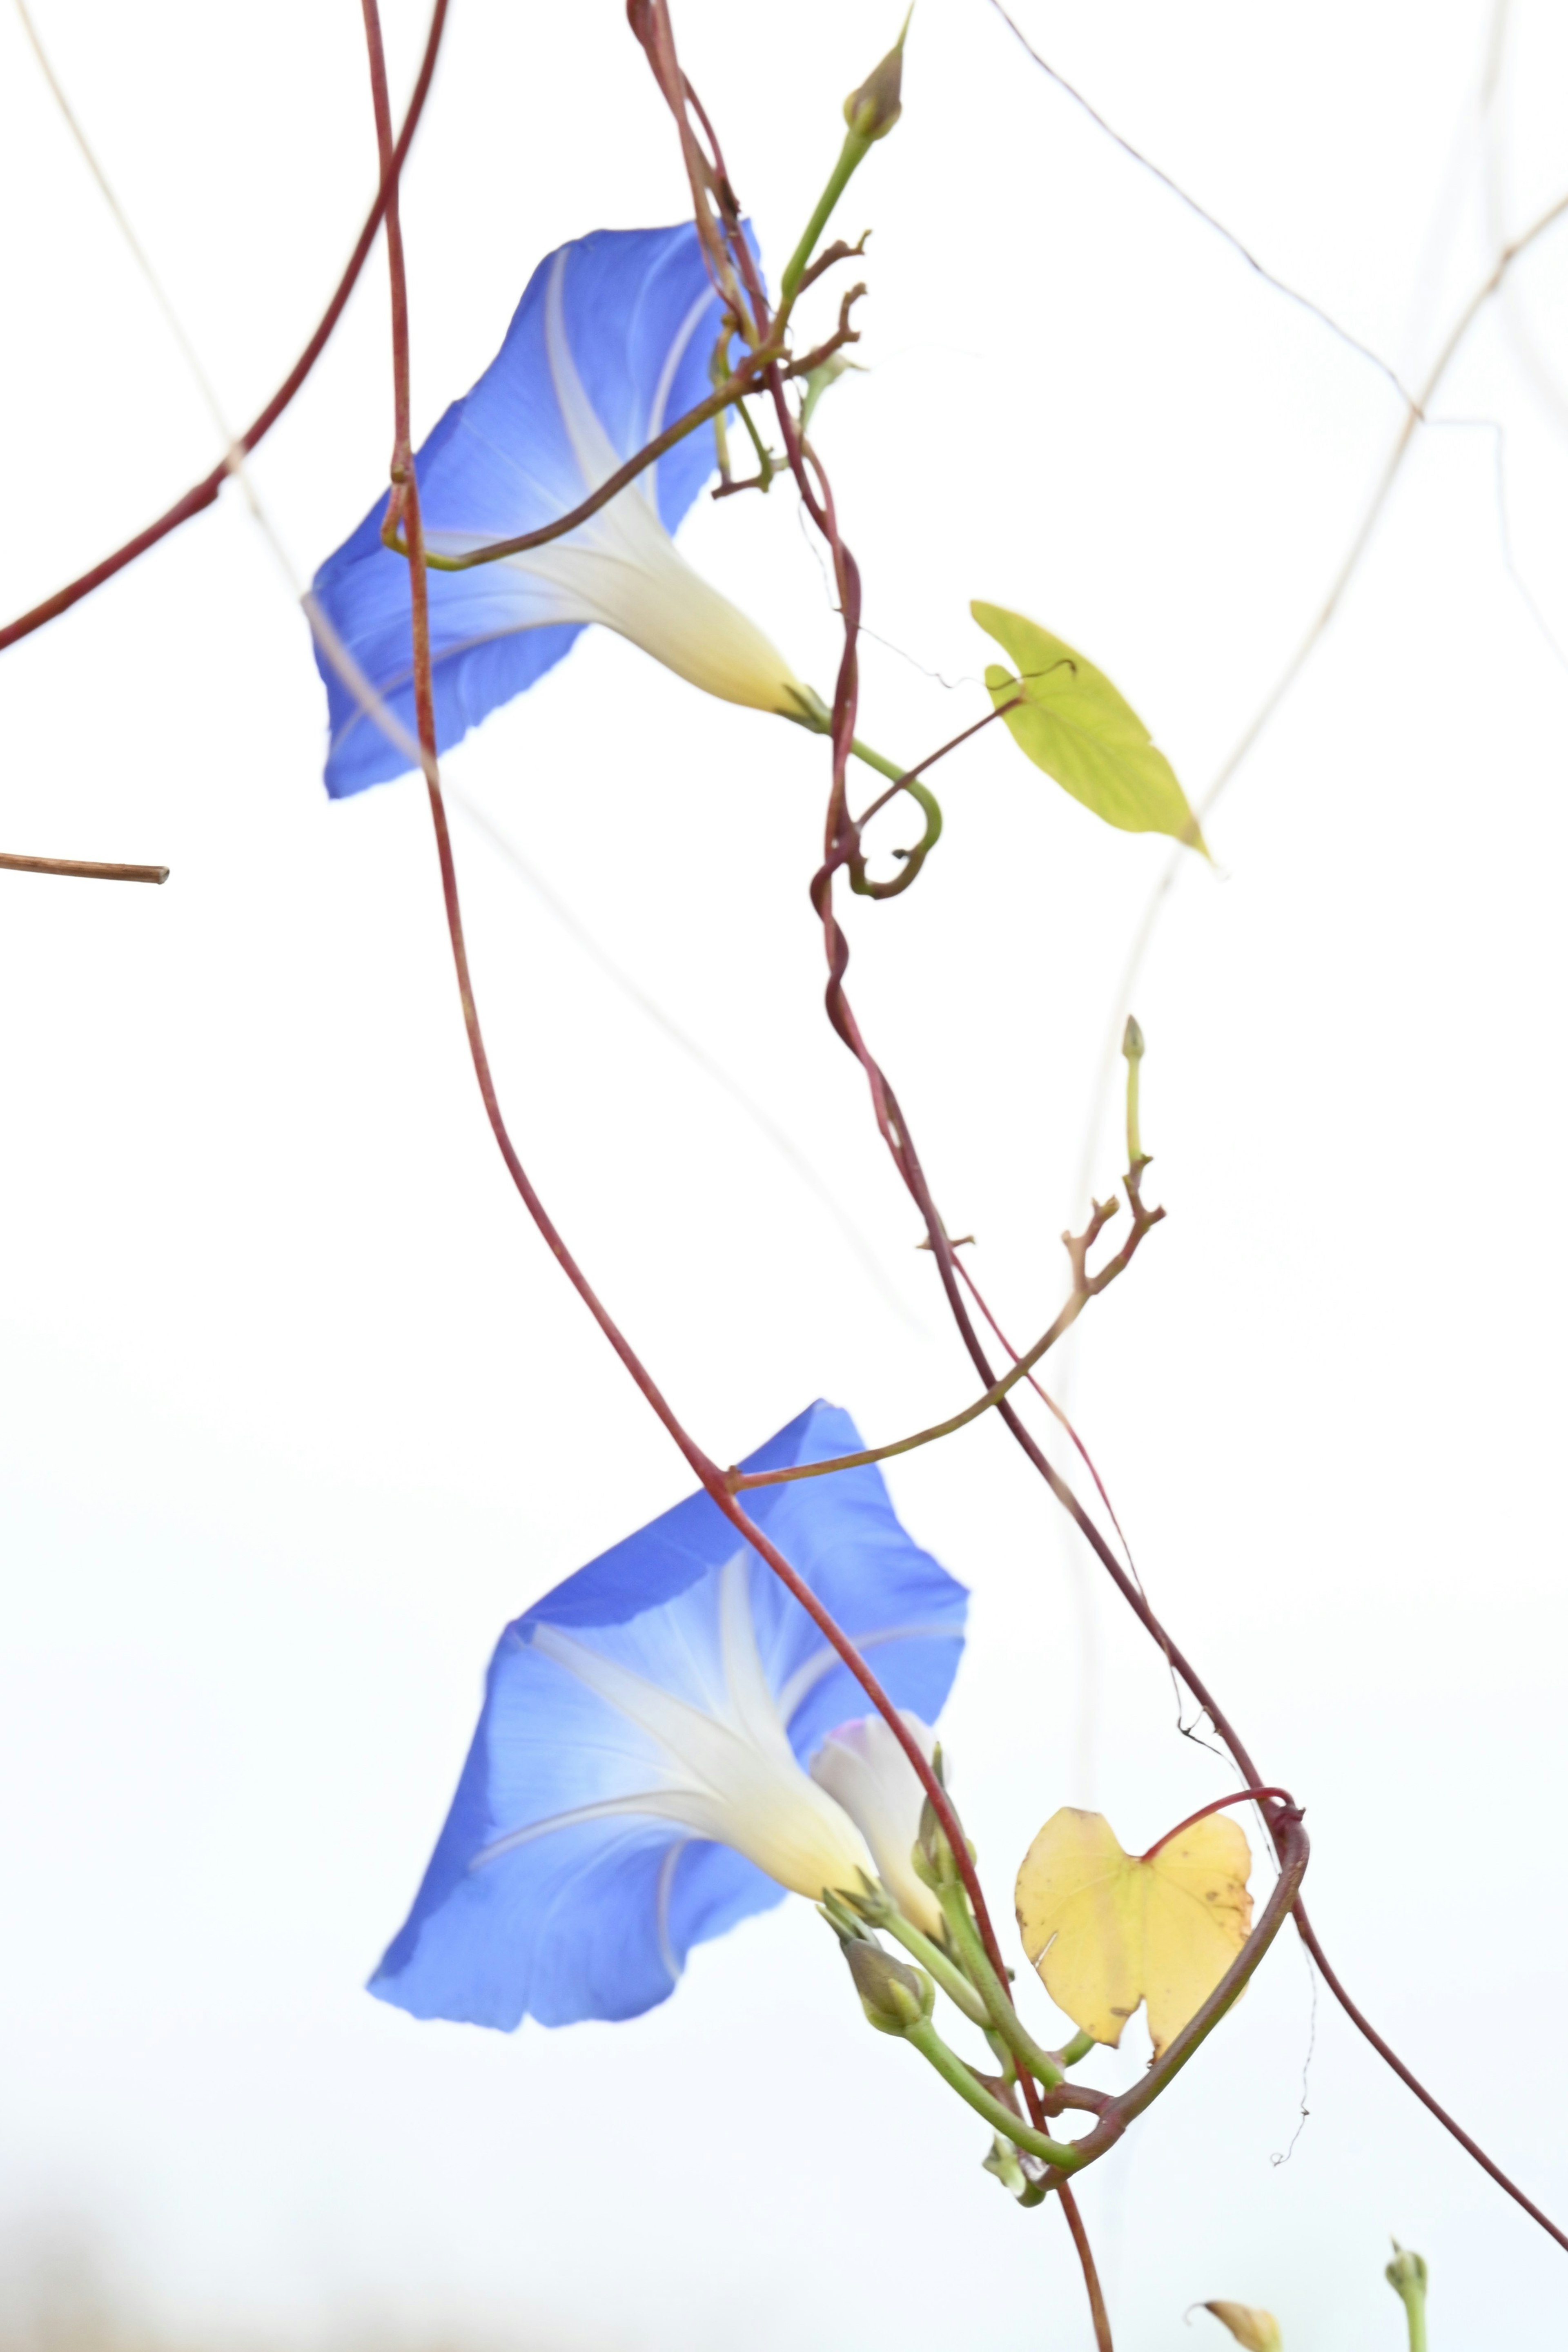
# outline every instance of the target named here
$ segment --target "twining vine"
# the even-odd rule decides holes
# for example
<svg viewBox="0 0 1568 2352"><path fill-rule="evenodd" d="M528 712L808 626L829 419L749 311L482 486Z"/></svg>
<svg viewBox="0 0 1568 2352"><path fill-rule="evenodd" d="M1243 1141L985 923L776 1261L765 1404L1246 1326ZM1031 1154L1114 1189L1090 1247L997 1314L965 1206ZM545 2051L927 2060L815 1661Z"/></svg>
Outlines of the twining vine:
<svg viewBox="0 0 1568 2352"><path fill-rule="evenodd" d="M941 834L941 812L923 776L940 760L1027 698L1028 677L989 716L902 772L857 740L862 579L821 456L809 436L811 394L797 408L786 394L832 363L856 338L852 313L862 286L842 296L836 330L806 352L793 353L789 334L797 296L863 249L840 242L817 250L847 180L898 116L898 49L849 100L846 146L771 300L763 284L717 132L680 63L669 0L628 0L626 16L675 128L706 267L724 310L711 391L549 525L453 554L427 547L411 430L411 335L400 205L401 173L430 90L449 5L436 0L408 113L394 135L377 0L361 0L380 167L377 196L319 327L276 394L220 463L152 523L96 565L0 630L0 650L50 622L210 504L295 396L325 348L382 227L385 227L392 305L393 450L383 541L409 564L416 760L426 783L454 966L472 1065L492 1134L528 1215L712 1503L807 1612L900 1746L925 1796L922 1847L950 1935L949 1952L920 1941L871 1896L835 1920L869 2013L915 2043L976 2110L996 2120L1036 2166L1023 2183L1024 2202L1058 2196L1080 2258L1100 2352L1111 2352L1110 2323L1070 2177L1105 2152L1163 2091L1229 2008L1288 1916L1343 2011L1397 2075L1499 2185L1565 2250L1568 2237L1451 2117L1367 2021L1330 1964L1301 1899L1309 1851L1301 1806L1266 1781L1232 1722L1018 1412L1012 1396L1092 1299L1127 1269L1164 1210L1145 1206L1136 1089L1142 1039L1127 1022L1128 1164L1124 1181L1130 1227L1121 1246L1092 1271L1089 1257L1119 1204L1097 1202L1082 1234L1065 1235L1071 1279L1067 1299L1040 1338L1019 1354L1008 1344L960 1260L933 1196L909 1123L849 997L850 948L833 903L841 873L856 894L881 899L911 887ZM767 488L777 468L748 402L770 408L788 472L828 558L843 631L831 703L805 699L794 717L830 742L822 858L808 887L823 942L826 1017L863 1073L875 1127L920 1217L953 1324L982 1387L960 1412L909 1435L821 1461L761 1471L721 1468L688 1430L572 1254L526 1172L500 1108L476 1004L437 751L427 575L507 559L577 530L688 434L737 413L757 457L757 473L737 480L721 438L722 498ZM743 1504L748 1491L874 1464L945 1437L995 1412L1224 1743L1244 1788L1192 1817L1193 1822L1244 1799L1257 1804L1279 1871L1262 1915L1223 1977L1133 2088L1114 2097L1066 2079L1069 2053L1041 2052L1022 2024L970 1849L941 1775L853 1642ZM1518 257L1568 212L1567 194L1506 247L1464 308L1419 391L1411 394L1377 354L1271 273L1200 206L1193 206L1263 277L1384 371L1406 404L1402 429L1342 568L1305 639L1196 811L1189 841L1280 706L1329 624L1370 540L1415 435L1470 327ZM996 2078L954 2063L911 2002L910 1975L860 1933L867 1922L902 1938L988 2033L1005 2063ZM892 880L870 877L862 836L871 820L901 796L919 809L925 830ZM168 869L9 856L0 867L162 882ZM313 609L319 641L386 733L406 735ZM856 816L850 808L851 758L882 770L888 786ZM1070 2106L1092 2113L1092 2128L1076 2143L1053 2139L1046 2123ZM1132 952L1124 1000L1174 872L1158 887ZM1011 1360L999 1373L975 1319L977 1311ZM1113 1523L1109 1496L1067 1423Z"/></svg>

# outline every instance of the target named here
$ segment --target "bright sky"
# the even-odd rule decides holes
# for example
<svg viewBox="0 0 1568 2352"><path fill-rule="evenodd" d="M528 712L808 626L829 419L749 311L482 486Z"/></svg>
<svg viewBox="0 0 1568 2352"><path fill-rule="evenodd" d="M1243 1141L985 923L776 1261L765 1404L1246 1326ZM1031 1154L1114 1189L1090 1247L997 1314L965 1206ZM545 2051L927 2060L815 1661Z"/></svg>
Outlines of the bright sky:
<svg viewBox="0 0 1568 2352"><path fill-rule="evenodd" d="M960 2341L981 2295L996 2352L1089 2343L1067 2234L1052 2210L1024 2215L978 2169L985 2132L862 2023L829 1939L795 1901L696 1955L665 2008L635 2023L505 2037L416 2023L359 1989L406 1909L472 1728L497 1632L527 1601L686 1491L689 1480L527 1225L485 1128L463 1048L427 815L412 782L329 805L322 697L288 585L231 489L219 507L4 664L4 849L167 862L162 892L2 875L5 2263L77 2228L148 2324L205 2341L358 2339L723 2352ZM1208 826L1219 870L1183 875L1137 989L1152 1194L1170 1207L1131 1276L1084 1320L1073 1402L1153 1593L1266 1769L1308 1804L1310 1894L1327 1948L1383 2031L1535 2196L1568 2211L1559 2021L1567 1900L1555 1865L1567 1733L1559 1428L1568 1276L1556 1187L1568 664L1568 226L1520 261L1433 404L1380 531L1306 672ZM862 731L911 760L983 713L977 595L1028 611L1102 664L1197 796L1279 677L1339 568L1405 413L1377 367L1274 289L1094 127L1022 52L987 0L920 0L904 115L841 216L873 226L861 357L821 414L821 440L867 586ZM620 640L592 635L448 762L481 1004L519 1146L570 1238L699 1436L730 1460L825 1393L884 1438L957 1408L973 1391L916 1227L822 1011L820 948L805 898L825 792L824 753L794 730L703 700ZM1482 0L1016 0L1019 23L1103 113L1409 383L1419 381L1505 240L1567 189L1566 33L1551 0L1516 0L1485 106L1492 15ZM1428 2255L1435 2345L1529 2339L1556 2317L1564 2260L1411 2102L1321 1993L1285 1935L1237 2016L1085 2185L1122 2352L1185 2343L1182 2312L1218 2295L1269 2305L1293 2352L1395 2346L1401 2316L1380 2274L1392 2231ZM942 772L948 830L917 888L855 906L851 982L930 1170L1009 1331L1044 1327L1119 975L1163 846L1100 828L992 733ZM281 0L260 16L193 1L31 0L82 124L236 419L254 414L308 333L375 182L358 8ZM1102 1807L1130 1847L1231 1785L1219 1763L1177 1735L1157 1657L1000 1433L983 1425L889 1476L909 1526L975 1592L972 1642L946 1726L959 1795L1004 1920L1018 1857L1063 1802ZM157 512L220 454L214 429L9 10L0 10L0 302L9 325L0 612L20 610ZM497 345L534 262L563 238L678 218L685 206L668 122L614 0L567 8L460 0L406 184L416 425L423 431ZM841 97L896 30L896 8L803 0L787 12L677 0L681 42L776 275L838 148ZM308 390L264 446L254 478L298 573L308 575L383 482L392 433L380 254ZM831 687L836 625L788 488L695 513L681 542L803 674ZM746 1088L829 1186L836 1213L712 1076L585 953L539 880L658 1008ZM406 91L424 32L414 0L388 8L395 89ZM1114 1118L1092 1139L1099 1192L1120 1170Z"/></svg>

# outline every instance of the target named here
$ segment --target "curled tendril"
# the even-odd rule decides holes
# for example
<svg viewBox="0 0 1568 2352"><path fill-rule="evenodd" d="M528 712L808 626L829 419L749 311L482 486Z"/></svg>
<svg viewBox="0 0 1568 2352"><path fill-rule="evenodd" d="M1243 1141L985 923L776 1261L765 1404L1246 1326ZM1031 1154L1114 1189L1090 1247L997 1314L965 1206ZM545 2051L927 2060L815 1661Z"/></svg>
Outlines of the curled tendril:
<svg viewBox="0 0 1568 2352"><path fill-rule="evenodd" d="M925 822L921 842L911 851L896 853L904 860L901 873L886 881L873 881L867 874L865 861L860 848L860 825L854 825L848 860L851 886L854 893L878 899L894 898L907 889L917 877L925 859L941 836L944 820L940 805L929 788L913 776L903 781L901 788L921 807Z"/></svg>

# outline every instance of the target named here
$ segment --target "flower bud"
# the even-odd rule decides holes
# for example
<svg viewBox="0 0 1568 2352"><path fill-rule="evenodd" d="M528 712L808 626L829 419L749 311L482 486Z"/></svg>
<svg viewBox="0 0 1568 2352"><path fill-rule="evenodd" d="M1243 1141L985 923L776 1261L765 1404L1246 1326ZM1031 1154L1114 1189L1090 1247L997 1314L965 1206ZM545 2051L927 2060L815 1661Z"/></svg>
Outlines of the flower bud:
<svg viewBox="0 0 1568 2352"><path fill-rule="evenodd" d="M897 1961L873 1942L855 1941L841 1946L868 2021L880 2032L901 2035L931 2016L935 2001L935 1985L924 1971Z"/></svg>
<svg viewBox="0 0 1568 2352"><path fill-rule="evenodd" d="M1282 2339L1278 2322L1269 2311L1226 2300L1206 2302L1203 2307L1221 2321L1247 2352L1281 2352Z"/></svg>
<svg viewBox="0 0 1568 2352"><path fill-rule="evenodd" d="M1016 2148L998 2135L994 2135L991 2151L982 2160L982 2168L998 2179L1014 2197L1021 2200L1030 2186Z"/></svg>
<svg viewBox="0 0 1568 2352"><path fill-rule="evenodd" d="M1124 1057L1130 1061L1141 1059L1145 1050L1145 1040L1140 1025L1133 1015L1129 1014L1126 1021L1121 1050Z"/></svg>
<svg viewBox="0 0 1568 2352"><path fill-rule="evenodd" d="M1401 2247L1397 2240L1394 2240L1395 2258L1385 2268L1385 2276L1391 2285L1403 2295L1412 2289L1424 2294L1427 2283L1427 2267L1423 2257L1417 2253Z"/></svg>
<svg viewBox="0 0 1568 2352"><path fill-rule="evenodd" d="M863 83L846 99L843 109L844 119L852 133L869 143L884 137L895 124L901 113L902 56L909 22L908 15L894 47L884 57Z"/></svg>
<svg viewBox="0 0 1568 2352"><path fill-rule="evenodd" d="M1411 2346L1426 2343L1425 2311L1428 2267L1419 2254L1401 2247L1397 2240L1394 2240L1395 2258L1385 2268L1385 2277L1406 2306Z"/></svg>
<svg viewBox="0 0 1568 2352"><path fill-rule="evenodd" d="M917 1841L911 1855L912 1867L921 1883L936 1891L961 1885L961 1876L950 1841L928 1797L923 1801ZM943 1779L939 1748L933 1759L939 1779ZM975 1848L966 1841L970 1860L974 1858Z"/></svg>

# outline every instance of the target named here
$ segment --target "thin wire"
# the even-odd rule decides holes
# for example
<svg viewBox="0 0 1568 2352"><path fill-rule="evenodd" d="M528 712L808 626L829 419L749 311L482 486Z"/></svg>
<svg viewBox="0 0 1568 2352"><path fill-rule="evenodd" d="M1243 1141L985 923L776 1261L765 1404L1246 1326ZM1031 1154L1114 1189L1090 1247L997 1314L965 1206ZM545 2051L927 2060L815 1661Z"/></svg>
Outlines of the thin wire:
<svg viewBox="0 0 1568 2352"><path fill-rule="evenodd" d="M472 800L448 784L446 794L541 902L594 966L743 1111L830 1214L882 1297L909 1328L925 1335L927 1327L915 1316L889 1281L873 1248L811 1161L744 1085L670 1016L642 985L609 954L580 919L487 814Z"/></svg>
<svg viewBox="0 0 1568 2352"><path fill-rule="evenodd" d="M1290 2139L1283 2150L1271 2154L1270 2160L1272 2167L1277 2168L1290 2162L1311 2113L1308 2104L1311 2069L1314 2056L1318 2018L1318 1976L1310 1953L1302 1944L1301 1949L1309 1978L1311 2000L1307 2045L1302 2065L1299 2116Z"/></svg>
<svg viewBox="0 0 1568 2352"><path fill-rule="evenodd" d="M963 686L983 687L983 679L976 674L963 674L952 679L926 665L891 640L879 635L862 621L857 627L857 637L868 637L926 677L950 692ZM804 503L798 501L794 511L804 540L820 572L827 602L835 617L842 617L836 594L820 544L810 530Z"/></svg>
<svg viewBox="0 0 1568 2352"><path fill-rule="evenodd" d="M1396 390L1410 415L1418 415L1423 403L1412 395L1393 366L1373 348L1351 332L1324 308L1267 268L1237 235L1119 131L1093 106L1030 42L1000 0L989 1L1030 58L1090 119L1101 131L1232 248L1239 257L1264 282L1317 320L1348 348L1375 366Z"/></svg>

